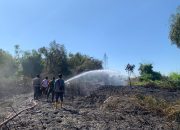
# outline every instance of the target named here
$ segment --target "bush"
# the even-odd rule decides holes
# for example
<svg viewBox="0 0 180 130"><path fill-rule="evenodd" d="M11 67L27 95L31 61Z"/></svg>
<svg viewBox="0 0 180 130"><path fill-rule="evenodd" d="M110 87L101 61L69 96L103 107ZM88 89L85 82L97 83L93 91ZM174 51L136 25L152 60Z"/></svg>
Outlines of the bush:
<svg viewBox="0 0 180 130"><path fill-rule="evenodd" d="M169 78L174 84L176 86L179 88L180 86L180 74L175 72L169 74Z"/></svg>
<svg viewBox="0 0 180 130"><path fill-rule="evenodd" d="M161 76L160 72L157 72L153 70L153 68L152 64L140 64L139 70L140 72L141 77L140 75L140 81L144 81L153 80L153 81L157 80L161 80L162 78L162 74Z"/></svg>
<svg viewBox="0 0 180 130"><path fill-rule="evenodd" d="M150 88L148 87L153 88L167 89L172 90L179 90L180 89L180 85L175 81L174 81L169 78L168 79L158 80L154 80L156 81L151 80L143 81L145 80L141 81L137 81L132 83L134 87L135 86L140 86Z"/></svg>
<svg viewBox="0 0 180 130"><path fill-rule="evenodd" d="M151 80L153 76L151 75L153 74L144 74L140 76L139 80L142 81L147 81Z"/></svg>
<svg viewBox="0 0 180 130"><path fill-rule="evenodd" d="M175 72L173 72L169 74L169 78L175 81L180 81L180 74Z"/></svg>

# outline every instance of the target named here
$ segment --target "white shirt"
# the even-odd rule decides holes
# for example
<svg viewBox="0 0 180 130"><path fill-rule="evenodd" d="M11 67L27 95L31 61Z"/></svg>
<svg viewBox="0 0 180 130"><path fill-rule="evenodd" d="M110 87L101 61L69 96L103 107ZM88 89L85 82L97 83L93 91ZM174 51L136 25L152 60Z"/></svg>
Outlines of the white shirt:
<svg viewBox="0 0 180 130"><path fill-rule="evenodd" d="M46 79L44 79L41 84L43 85L41 86L47 88L48 86L48 80Z"/></svg>

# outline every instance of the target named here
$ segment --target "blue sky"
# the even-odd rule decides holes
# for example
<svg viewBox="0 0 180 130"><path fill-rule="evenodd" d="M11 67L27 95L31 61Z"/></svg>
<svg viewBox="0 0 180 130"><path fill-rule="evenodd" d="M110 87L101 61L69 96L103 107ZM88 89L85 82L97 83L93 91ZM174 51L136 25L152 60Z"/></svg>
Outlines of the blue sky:
<svg viewBox="0 0 180 130"><path fill-rule="evenodd" d="M125 74L124 68L127 63L136 64L136 75L138 75L138 71L139 63L152 63L154 66L154 70L159 71L164 74L167 74L173 71L177 71L180 72L180 49L173 45L168 38L170 19L171 14L175 12L178 5L180 5L180 0L0 0L0 48L8 51L13 54L14 52L14 45L19 44L22 50L27 50L36 49L43 46L47 46L51 41L55 40L59 43L64 44L67 50L74 53L79 52L92 56L99 59L103 59L103 56L106 51L108 58L108 65L110 69L118 70Z"/></svg>

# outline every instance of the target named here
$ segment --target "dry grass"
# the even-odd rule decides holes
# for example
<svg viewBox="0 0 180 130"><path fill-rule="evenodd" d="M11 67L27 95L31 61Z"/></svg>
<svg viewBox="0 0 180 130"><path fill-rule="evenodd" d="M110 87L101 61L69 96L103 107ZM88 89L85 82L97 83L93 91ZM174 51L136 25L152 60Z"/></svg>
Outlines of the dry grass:
<svg viewBox="0 0 180 130"><path fill-rule="evenodd" d="M148 96L136 95L136 97L140 105L148 109L153 112L155 112L159 115L160 114L166 116L167 118L168 119L172 121L180 122L180 100L178 100L174 102L168 102L164 100L160 99L158 99L152 96Z"/></svg>
<svg viewBox="0 0 180 130"><path fill-rule="evenodd" d="M106 99L101 107L101 110L112 110L110 111L115 110L119 107L118 106L121 102L120 97L115 97L111 96L107 99Z"/></svg>
<svg viewBox="0 0 180 130"><path fill-rule="evenodd" d="M165 113L167 113L167 116L169 120L173 120L177 122L180 122L180 104L174 104L176 105L169 106L169 107L165 109Z"/></svg>

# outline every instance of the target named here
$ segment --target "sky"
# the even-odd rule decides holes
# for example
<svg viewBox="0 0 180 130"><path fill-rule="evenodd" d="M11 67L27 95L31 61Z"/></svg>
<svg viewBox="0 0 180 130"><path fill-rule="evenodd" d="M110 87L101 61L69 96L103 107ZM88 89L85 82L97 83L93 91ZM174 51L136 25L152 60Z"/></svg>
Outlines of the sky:
<svg viewBox="0 0 180 130"><path fill-rule="evenodd" d="M171 15L176 12L176 8L180 5L180 0L0 0L0 47L14 55L14 45L18 44L22 50L26 50L37 49L44 46L48 47L50 42L54 40L60 44L64 44L68 52L74 53L79 52L101 60L103 60L104 53L106 53L108 57L108 68L110 69L117 70L124 74L126 73L124 69L127 63L136 64L135 75L138 75L138 68L140 63L152 63L155 71L159 71L163 74L167 75L171 72L180 72L180 49L170 43L169 37L170 23Z"/></svg>

